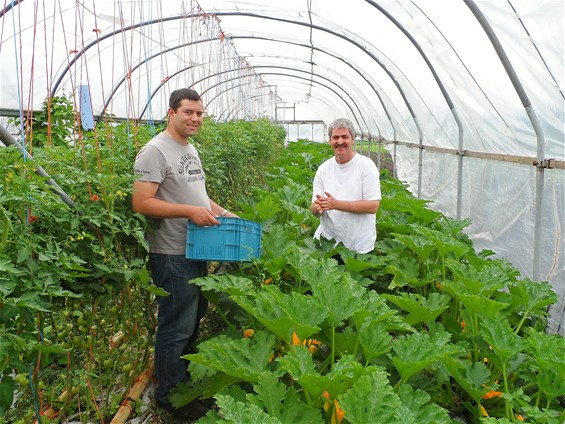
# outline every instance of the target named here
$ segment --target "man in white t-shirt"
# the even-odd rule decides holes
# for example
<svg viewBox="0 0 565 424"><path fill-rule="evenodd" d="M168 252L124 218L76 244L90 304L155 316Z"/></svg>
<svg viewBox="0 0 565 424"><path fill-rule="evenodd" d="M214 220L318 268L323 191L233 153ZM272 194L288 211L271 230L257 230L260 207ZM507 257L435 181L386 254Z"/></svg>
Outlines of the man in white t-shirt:
<svg viewBox="0 0 565 424"><path fill-rule="evenodd" d="M341 242L347 249L361 253L367 253L373 251L376 238L376 213L379 207L381 198L379 171L374 162L369 158L352 151L355 140L355 130L352 123L346 119L342 118L334 121L328 126L329 141L335 156L321 164L316 173L313 184L313 195L310 209L313 214L320 217L320 225L313 236L318 239L322 237L329 240L335 240L336 245Z"/></svg>

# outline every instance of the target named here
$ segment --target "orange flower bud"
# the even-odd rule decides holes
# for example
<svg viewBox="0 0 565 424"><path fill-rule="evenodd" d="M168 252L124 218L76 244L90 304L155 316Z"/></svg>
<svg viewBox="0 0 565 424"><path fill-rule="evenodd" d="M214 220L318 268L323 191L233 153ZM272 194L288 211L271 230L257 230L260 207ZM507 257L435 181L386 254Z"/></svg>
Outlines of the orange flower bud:
<svg viewBox="0 0 565 424"><path fill-rule="evenodd" d="M522 415L518 414L517 416L516 414L516 419L519 421L524 421L524 417Z"/></svg>
<svg viewBox="0 0 565 424"><path fill-rule="evenodd" d="M332 417L332 423L335 424L339 424L343 421L345 413L344 412L339 405L338 401L336 400L334 400L335 410L335 412L333 416ZM333 419L337 416L337 420Z"/></svg>
<svg viewBox="0 0 565 424"><path fill-rule="evenodd" d="M272 283L273 279L271 276L270 278L266 279L263 284L266 285L268 285Z"/></svg>
<svg viewBox="0 0 565 424"><path fill-rule="evenodd" d="M293 331L291 344L294 346L296 345L300 345L301 344L301 340L300 339L296 333L297 332Z"/></svg>
<svg viewBox="0 0 565 424"><path fill-rule="evenodd" d="M330 404L326 401L324 401L324 403L323 407L326 413L329 409L330 408ZM323 397L327 399L330 399L331 397L329 393L330 392L324 391L322 394Z"/></svg>
<svg viewBox="0 0 565 424"><path fill-rule="evenodd" d="M485 408L481 405L480 404L480 409L483 416L487 417L489 416Z"/></svg>
<svg viewBox="0 0 565 424"><path fill-rule="evenodd" d="M244 329L243 336L245 338L249 338L253 336L254 334L254 330L252 329L246 329L245 331Z"/></svg>
<svg viewBox="0 0 565 424"><path fill-rule="evenodd" d="M492 390L483 395L482 399L491 399L493 398L502 396L502 392Z"/></svg>

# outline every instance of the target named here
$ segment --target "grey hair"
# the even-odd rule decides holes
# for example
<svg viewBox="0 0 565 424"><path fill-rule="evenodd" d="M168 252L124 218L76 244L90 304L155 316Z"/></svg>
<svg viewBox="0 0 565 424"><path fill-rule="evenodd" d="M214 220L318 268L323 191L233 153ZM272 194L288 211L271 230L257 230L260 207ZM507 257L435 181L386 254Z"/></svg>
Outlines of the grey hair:
<svg viewBox="0 0 565 424"><path fill-rule="evenodd" d="M343 129L347 129L349 132L353 140L355 140L356 133L353 125L351 121L345 118L339 118L335 120L328 126L328 136L331 140L331 137L333 130L342 128Z"/></svg>

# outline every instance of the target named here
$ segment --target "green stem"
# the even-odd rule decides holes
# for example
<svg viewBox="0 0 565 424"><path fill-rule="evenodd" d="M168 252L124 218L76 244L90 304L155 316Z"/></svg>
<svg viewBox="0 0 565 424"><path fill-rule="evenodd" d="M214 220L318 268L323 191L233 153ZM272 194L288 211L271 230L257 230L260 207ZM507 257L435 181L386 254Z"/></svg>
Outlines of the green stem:
<svg viewBox="0 0 565 424"><path fill-rule="evenodd" d="M331 357L332 369L335 362L335 327L332 326L332 344Z"/></svg>
<svg viewBox="0 0 565 424"><path fill-rule="evenodd" d="M509 394L508 380L507 377L506 368L506 364L504 361L502 364L502 368L504 387L504 392L508 394ZM513 417L512 408L507 398L505 397L504 399L505 403L505 407L506 417L508 420L513 421Z"/></svg>
<svg viewBox="0 0 565 424"><path fill-rule="evenodd" d="M0 213L2 218L1 223L2 221L2 234L0 240L0 252L7 244L8 236L11 225L9 218L6 211L3 207L0 207Z"/></svg>
<svg viewBox="0 0 565 424"><path fill-rule="evenodd" d="M233 330L237 332L238 331L235 327L227 318L219 306L220 305L216 305L216 310L225 323Z"/></svg>
<svg viewBox="0 0 565 424"><path fill-rule="evenodd" d="M518 334L523 324L528 316L528 312L530 311L526 311L523 316L521 320L517 326L514 332L516 333L514 334Z"/></svg>

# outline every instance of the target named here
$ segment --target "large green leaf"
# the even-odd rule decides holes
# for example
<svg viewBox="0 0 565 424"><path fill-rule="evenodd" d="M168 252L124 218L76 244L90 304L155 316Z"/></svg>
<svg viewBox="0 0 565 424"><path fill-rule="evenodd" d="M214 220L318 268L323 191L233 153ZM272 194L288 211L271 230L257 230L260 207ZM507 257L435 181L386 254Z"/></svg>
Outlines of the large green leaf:
<svg viewBox="0 0 565 424"><path fill-rule="evenodd" d="M416 235L412 234L392 234L395 238L395 239L403 244L409 249L421 258L424 262L427 261L431 254L435 249L434 244L426 237Z"/></svg>
<svg viewBox="0 0 565 424"><path fill-rule="evenodd" d="M439 331L432 334L421 332L405 336L401 336L393 342L393 349L396 356L390 355L393 363L399 372L404 381L433 364L437 361L448 356L453 356L462 352L462 348L450 343L450 334L443 331Z"/></svg>
<svg viewBox="0 0 565 424"><path fill-rule="evenodd" d="M457 382L469 395L475 402L479 402L485 392L484 387L489 384L491 372L490 372L483 362L468 363L449 356L442 359L452 376Z"/></svg>
<svg viewBox="0 0 565 424"><path fill-rule="evenodd" d="M233 423L258 424L285 424L275 417L270 416L260 408L255 405L237 401L231 397L226 395L216 395L216 403L220 411L220 415L214 411L208 412L207 416L202 418L197 422L200 424L209 424L221 422Z"/></svg>
<svg viewBox="0 0 565 424"><path fill-rule="evenodd" d="M312 355L305 346L299 345L295 345L282 357L277 359L277 362L281 370L289 374L293 379L298 380L302 376L306 374L314 374L317 372L312 357Z"/></svg>
<svg viewBox="0 0 565 424"><path fill-rule="evenodd" d="M506 363L520 352L525 349L524 340L513 332L506 318L499 315L489 316L485 315L481 315L481 333L483 337L491 347L496 357L500 359L504 363Z"/></svg>
<svg viewBox="0 0 565 424"><path fill-rule="evenodd" d="M553 290L551 285L546 282L534 282L528 279L524 279L509 287L509 291L513 296L512 305L519 311L526 315L533 313L541 314L545 315L545 308L558 300L557 294Z"/></svg>
<svg viewBox="0 0 565 424"><path fill-rule="evenodd" d="M219 275L211 275L191 280L191 282L201 287L205 291L225 292L231 295L236 295L249 293L253 291L254 289L252 281L245 277L242 277L229 274L223 274Z"/></svg>
<svg viewBox="0 0 565 424"><path fill-rule="evenodd" d="M222 335L199 344L199 353L184 356L189 360L207 366L223 373L245 381L256 382L259 376L268 366L274 350L275 338L273 334L258 331L252 338L232 339Z"/></svg>
<svg viewBox="0 0 565 424"><path fill-rule="evenodd" d="M432 423L436 424L445 423L452 423L448 411L435 404L430 402L430 395L421 390L413 390L411 386L405 385L399 389L397 393L404 407L407 408L410 413L411 421L405 420L405 422L412 422L416 424L427 424Z"/></svg>
<svg viewBox="0 0 565 424"><path fill-rule="evenodd" d="M401 256L398 262L390 264L386 267L384 272L391 274L394 276L388 288L390 289L406 287L404 286L420 287L420 271L417 259L409 256Z"/></svg>
<svg viewBox="0 0 565 424"><path fill-rule="evenodd" d="M337 270L337 262L332 259L322 259L318 260L308 257L304 257L300 262L300 275L302 279L313 287L318 287L322 282L323 284L330 283L336 283L344 272Z"/></svg>
<svg viewBox="0 0 565 424"><path fill-rule="evenodd" d="M475 295L461 294L457 296L461 302L466 310L471 314L480 314L488 316L493 316L497 315L509 305L484 297L486 296Z"/></svg>
<svg viewBox="0 0 565 424"><path fill-rule="evenodd" d="M255 205L256 218L261 222L274 218L281 209L277 201L273 195L267 195L259 201Z"/></svg>
<svg viewBox="0 0 565 424"><path fill-rule="evenodd" d="M394 392L388 381L386 373L380 370L377 370L368 375L360 377L349 391L338 397L339 404L345 414L345 419L352 423L391 424L405 424L397 412L401 406L401 402L398 396Z"/></svg>
<svg viewBox="0 0 565 424"><path fill-rule="evenodd" d="M262 290L250 297L246 296L232 296L233 300L267 328L277 335L281 340L291 341L292 332L295 331L300 339L305 339L319 331L318 325L324 320L328 313L327 308L322 304L311 297L294 292L289 295L283 294L277 286L264 286Z"/></svg>
<svg viewBox="0 0 565 424"><path fill-rule="evenodd" d="M327 391L335 396L348 390L354 382L364 375L372 371L376 367L365 367L358 362L355 357L348 355L340 358L334 363L329 373L321 374L317 372L303 373L297 380L298 384L309 394L311 398L316 398L322 395L323 391Z"/></svg>
<svg viewBox="0 0 565 424"><path fill-rule="evenodd" d="M333 279L319 280L312 284L313 299L326 307L328 311L327 318L328 324L333 328L338 327L343 321L352 316L358 311L364 308L366 304L365 289L356 283L352 278L342 273L342 281L336 281Z"/></svg>
<svg viewBox="0 0 565 424"><path fill-rule="evenodd" d="M469 251L472 247L462 242L451 234L445 232L422 226L414 226L416 232L432 242L442 258L446 258L451 254L458 260Z"/></svg>
<svg viewBox="0 0 565 424"><path fill-rule="evenodd" d="M365 360L370 363L373 359L385 354L391 349L392 336L387 331L387 325L385 321L368 320L359 328L359 341L363 349Z"/></svg>
<svg viewBox="0 0 565 424"><path fill-rule="evenodd" d="M405 318L406 322L411 325L421 322L435 321L435 320L444 310L448 308L451 299L448 295L436 293L431 293L427 298L421 295L412 293L401 292L400 295L382 295L387 299L401 308L408 312L408 314Z"/></svg>
<svg viewBox="0 0 565 424"><path fill-rule="evenodd" d="M13 396L16 388L16 384L12 378L4 377L0 382L0 413L2 416L11 408L13 400Z"/></svg>
<svg viewBox="0 0 565 424"><path fill-rule="evenodd" d="M271 373L265 373L260 376L258 383L253 387L258 395L247 395L250 402L265 409L268 414L277 418L283 423L293 423L316 424L322 422L320 411L315 409L301 401L297 392L293 387L289 387L279 381L277 377Z"/></svg>
<svg viewBox="0 0 565 424"><path fill-rule="evenodd" d="M527 340L534 353L539 368L536 376L536 380L541 390L551 399L565 394L565 338L557 334L542 333L530 330Z"/></svg>

